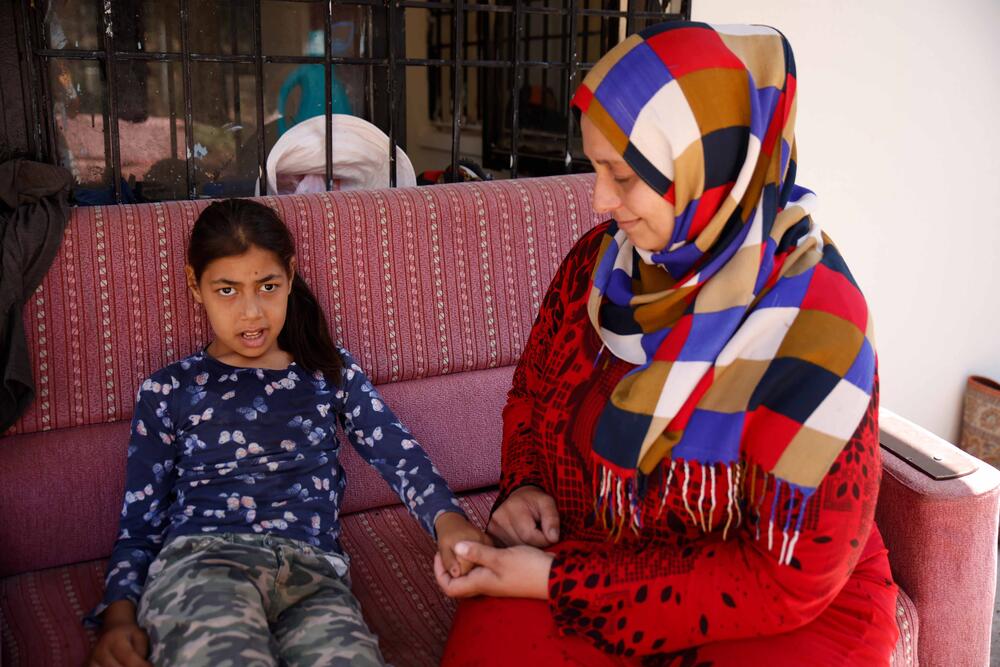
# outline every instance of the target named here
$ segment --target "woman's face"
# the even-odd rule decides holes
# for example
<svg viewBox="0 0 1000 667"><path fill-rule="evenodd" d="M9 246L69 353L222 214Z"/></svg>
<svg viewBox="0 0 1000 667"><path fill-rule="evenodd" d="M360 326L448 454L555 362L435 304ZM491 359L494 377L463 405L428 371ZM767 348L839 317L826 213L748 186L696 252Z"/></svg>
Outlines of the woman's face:
<svg viewBox="0 0 1000 667"><path fill-rule="evenodd" d="M613 146L589 119L584 114L581 121L584 152L593 165L597 176L592 203L594 210L600 214L610 214L637 248L654 252L663 250L669 242L674 228L674 207L642 180L616 151Z"/></svg>
<svg viewBox="0 0 1000 667"><path fill-rule="evenodd" d="M253 246L244 254L216 259L208 264L197 283L190 265L186 269L188 284L195 299L204 306L215 336L208 353L230 365L251 367L267 364L273 356L281 352L277 341L284 324L292 281L278 257L272 252Z"/></svg>

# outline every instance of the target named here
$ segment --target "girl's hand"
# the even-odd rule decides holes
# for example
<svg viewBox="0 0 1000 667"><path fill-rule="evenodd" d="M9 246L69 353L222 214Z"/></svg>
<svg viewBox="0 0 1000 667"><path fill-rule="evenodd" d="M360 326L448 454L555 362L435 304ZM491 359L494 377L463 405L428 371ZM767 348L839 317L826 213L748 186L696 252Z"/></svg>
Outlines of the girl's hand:
<svg viewBox="0 0 1000 667"><path fill-rule="evenodd" d="M455 547L456 554L465 560L473 563L477 566L464 576L454 577L443 566L440 555L435 558L435 576L442 591L450 597L469 597L477 595L487 595L497 597L518 597L540 599L547 599L549 574L554 555L536 548L524 545L501 549L475 542L460 542Z"/></svg>
<svg viewBox="0 0 1000 667"><path fill-rule="evenodd" d="M486 544L491 544L490 539L481 531L472 524L468 520L462 513L448 511L440 515L435 522L435 528L437 536L438 551L436 555L435 562L440 559L445 570L453 576L465 575L474 566L469 561L455 555L454 548L457 543L465 541Z"/></svg>
<svg viewBox="0 0 1000 667"><path fill-rule="evenodd" d="M128 600L119 600L110 604L103 614L103 631L87 663L88 667L153 667L145 659L148 654L148 635L136 624L135 604Z"/></svg>

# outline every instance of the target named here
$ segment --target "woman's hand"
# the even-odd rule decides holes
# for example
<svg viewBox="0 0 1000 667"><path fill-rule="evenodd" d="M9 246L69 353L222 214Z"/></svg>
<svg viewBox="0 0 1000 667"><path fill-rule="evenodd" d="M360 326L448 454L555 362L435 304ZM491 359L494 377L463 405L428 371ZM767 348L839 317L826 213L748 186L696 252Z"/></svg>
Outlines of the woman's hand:
<svg viewBox="0 0 1000 667"><path fill-rule="evenodd" d="M477 566L464 576L454 577L443 566L440 554L435 557L434 569L437 582L444 593L452 598L485 595L497 597L516 597L540 599L547 599L549 574L554 556L540 549L524 545L507 548L498 548L475 542L460 542L455 547L455 553L461 558Z"/></svg>
<svg viewBox="0 0 1000 667"><path fill-rule="evenodd" d="M148 654L148 637L144 630L137 625L135 618L135 605L129 600L120 600L111 604L103 615L103 631L89 658L88 667L153 667L145 658Z"/></svg>
<svg viewBox="0 0 1000 667"><path fill-rule="evenodd" d="M536 486L524 486L515 490L494 512L486 531L498 541L508 546L527 545L542 548L555 544L559 539L559 516L554 499Z"/></svg>
<svg viewBox="0 0 1000 667"><path fill-rule="evenodd" d="M461 557L456 557L454 549L459 542L471 542L487 544L491 544L490 538L468 521L464 514L449 511L441 514L435 521L435 529L437 536L438 552L435 560L440 559L445 570L455 577L464 575L472 569L473 564Z"/></svg>

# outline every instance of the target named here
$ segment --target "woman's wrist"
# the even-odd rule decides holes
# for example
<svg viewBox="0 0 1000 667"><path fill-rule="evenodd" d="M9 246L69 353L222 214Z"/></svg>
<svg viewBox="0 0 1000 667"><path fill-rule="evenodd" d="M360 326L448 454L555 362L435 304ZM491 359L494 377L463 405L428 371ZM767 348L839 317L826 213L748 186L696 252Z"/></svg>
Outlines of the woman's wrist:
<svg viewBox="0 0 1000 667"><path fill-rule="evenodd" d="M536 583L535 598L548 601L549 597L549 583L551 576L551 569L555 559L555 554L546 551L542 550L541 551L547 561L541 570L545 575Z"/></svg>

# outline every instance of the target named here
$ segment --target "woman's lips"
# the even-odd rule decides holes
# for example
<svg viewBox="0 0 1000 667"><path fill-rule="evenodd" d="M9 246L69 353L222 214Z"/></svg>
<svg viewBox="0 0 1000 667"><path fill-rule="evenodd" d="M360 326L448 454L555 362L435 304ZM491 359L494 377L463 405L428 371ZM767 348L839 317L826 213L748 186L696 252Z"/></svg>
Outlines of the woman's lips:
<svg viewBox="0 0 1000 667"><path fill-rule="evenodd" d="M640 221L640 219L631 219L633 220L621 221L616 221L619 228L620 229L626 232L637 225Z"/></svg>

